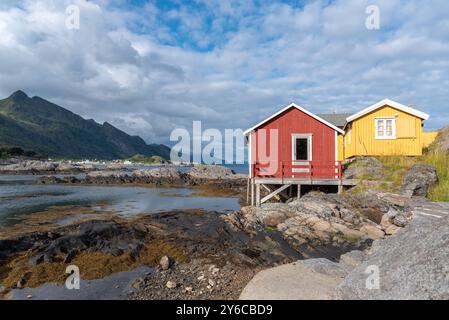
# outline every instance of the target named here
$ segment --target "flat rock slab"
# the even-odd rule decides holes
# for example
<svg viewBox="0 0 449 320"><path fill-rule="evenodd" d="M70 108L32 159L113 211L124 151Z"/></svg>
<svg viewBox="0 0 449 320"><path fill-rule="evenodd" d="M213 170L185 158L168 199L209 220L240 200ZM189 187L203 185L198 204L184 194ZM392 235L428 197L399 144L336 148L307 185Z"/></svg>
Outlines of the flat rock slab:
<svg viewBox="0 0 449 320"><path fill-rule="evenodd" d="M348 273L341 266L329 260L320 258L316 259L301 260L293 263L283 265L265 270L258 273L243 290L240 296L240 300L330 300L336 287Z"/></svg>
<svg viewBox="0 0 449 320"><path fill-rule="evenodd" d="M440 299L445 300L449 299L449 210L443 211L444 205L439 205L440 209L431 215L416 215L410 224L396 235L379 242L375 243L368 258L354 269L350 273L346 278L337 288L335 298L340 299L400 300L431 299ZM423 212L428 207L430 212L438 205L435 203L429 203L420 208ZM371 285L376 282L376 286ZM373 282L377 277L377 281Z"/></svg>

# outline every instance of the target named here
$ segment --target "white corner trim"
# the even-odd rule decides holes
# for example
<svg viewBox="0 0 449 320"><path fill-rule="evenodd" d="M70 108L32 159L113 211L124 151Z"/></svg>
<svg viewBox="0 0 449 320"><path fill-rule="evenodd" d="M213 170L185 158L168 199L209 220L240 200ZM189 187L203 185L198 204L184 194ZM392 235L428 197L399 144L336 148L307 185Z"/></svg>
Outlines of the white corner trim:
<svg viewBox="0 0 449 320"><path fill-rule="evenodd" d="M385 99L380 101L375 104L370 106L355 114L347 118L347 123L351 122L363 116L384 106L387 105L394 108L407 113L418 117L424 120L428 120L430 116L427 114L410 107L404 105L400 103L393 101L389 99Z"/></svg>
<svg viewBox="0 0 449 320"><path fill-rule="evenodd" d="M248 138L248 156L249 174L249 178L252 178L252 167L253 169L252 160L252 134L250 134Z"/></svg>
<svg viewBox="0 0 449 320"><path fill-rule="evenodd" d="M294 103L292 103L287 106L283 108L269 117L265 119L249 129L245 131L244 130L244 135L247 135L268 121L281 114L287 110L293 107L305 113L315 119L319 121L338 132L342 134L344 134L343 130L335 126L323 119L309 111L299 106Z"/></svg>
<svg viewBox="0 0 449 320"><path fill-rule="evenodd" d="M335 132L335 160L337 163L338 159L338 135L336 131Z"/></svg>

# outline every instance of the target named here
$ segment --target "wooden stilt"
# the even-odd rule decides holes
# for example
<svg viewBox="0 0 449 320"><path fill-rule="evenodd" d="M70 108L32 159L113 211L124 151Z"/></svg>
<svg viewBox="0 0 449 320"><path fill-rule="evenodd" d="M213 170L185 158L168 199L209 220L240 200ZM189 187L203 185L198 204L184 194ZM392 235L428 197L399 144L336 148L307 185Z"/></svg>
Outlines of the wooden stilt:
<svg viewBox="0 0 449 320"><path fill-rule="evenodd" d="M258 208L261 204L260 193L260 184L256 184L256 205Z"/></svg>
<svg viewBox="0 0 449 320"><path fill-rule="evenodd" d="M252 179L248 178L247 181L247 191L246 202L248 206L250 202L249 203L250 191L250 180Z"/></svg>
<svg viewBox="0 0 449 320"><path fill-rule="evenodd" d="M254 206L254 179L251 179L251 206Z"/></svg>
<svg viewBox="0 0 449 320"><path fill-rule="evenodd" d="M339 184L338 187L338 194L341 194L344 190L344 188L342 184Z"/></svg>
<svg viewBox="0 0 449 320"><path fill-rule="evenodd" d="M297 199L299 200L301 197L301 186L299 183L297 186Z"/></svg>

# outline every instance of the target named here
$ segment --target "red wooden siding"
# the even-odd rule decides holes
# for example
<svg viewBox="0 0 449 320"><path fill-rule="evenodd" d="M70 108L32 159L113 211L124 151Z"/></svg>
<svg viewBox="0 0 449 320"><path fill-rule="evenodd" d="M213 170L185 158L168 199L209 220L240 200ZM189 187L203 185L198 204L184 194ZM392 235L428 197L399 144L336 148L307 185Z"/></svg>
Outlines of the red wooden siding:
<svg viewBox="0 0 449 320"><path fill-rule="evenodd" d="M251 159L253 163L252 170L252 176L259 176L281 178L302 178L309 177L311 171L314 178L336 178L336 158L335 147L336 149L335 136L337 131L296 108L292 107L281 114L263 124L251 134L251 142L252 146ZM266 145L266 150L268 154L270 150L270 129L278 129L278 151L277 149L278 163L277 169L274 174L267 176L264 172L264 166L259 158L259 142L261 129L265 129L267 138ZM312 160L309 167L309 164L294 166L292 159L292 134L312 134ZM298 168L314 168L308 172L292 172L292 167Z"/></svg>

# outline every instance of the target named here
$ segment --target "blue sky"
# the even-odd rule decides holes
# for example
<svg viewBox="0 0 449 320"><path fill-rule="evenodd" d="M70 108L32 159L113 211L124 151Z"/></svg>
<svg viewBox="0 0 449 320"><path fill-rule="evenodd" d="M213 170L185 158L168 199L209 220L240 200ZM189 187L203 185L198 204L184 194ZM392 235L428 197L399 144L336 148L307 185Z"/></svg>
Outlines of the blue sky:
<svg viewBox="0 0 449 320"><path fill-rule="evenodd" d="M245 129L290 102L294 102L314 112L355 112L386 97L410 105L432 115L425 127L434 129L449 125L449 1L361 0L320 1L218 0L173 1L115 0L3 0L0 4L0 93L3 97L18 89L49 99L85 117L109 122L130 133L139 135L149 142L167 142L171 131L176 128L191 128L193 120L201 120L204 127ZM373 4L380 9L380 30L369 30L365 27L366 7ZM74 31L66 28L66 7L73 4L80 8L80 29Z"/></svg>

